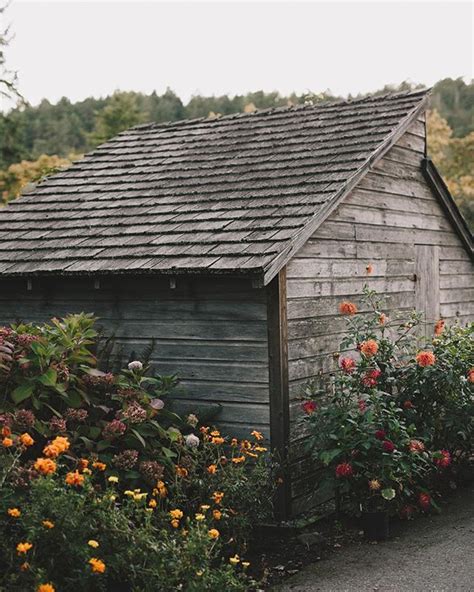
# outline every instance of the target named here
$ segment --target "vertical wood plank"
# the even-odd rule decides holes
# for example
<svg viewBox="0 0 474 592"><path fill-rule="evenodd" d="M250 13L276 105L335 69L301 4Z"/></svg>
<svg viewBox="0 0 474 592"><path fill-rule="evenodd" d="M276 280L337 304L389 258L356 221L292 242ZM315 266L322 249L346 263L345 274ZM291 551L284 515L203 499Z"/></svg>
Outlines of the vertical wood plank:
<svg viewBox="0 0 474 592"><path fill-rule="evenodd" d="M267 290L269 369L270 411L271 447L281 464L280 475L282 482L278 488L275 503L275 514L277 519L284 520L290 516L291 507L291 492L290 473L287 466L289 439L289 394L288 371L288 345L286 275L286 268L283 268L270 283Z"/></svg>
<svg viewBox="0 0 474 592"><path fill-rule="evenodd" d="M440 312L440 288L439 265L439 247L432 245L415 245L415 261L416 285L416 292L415 297L417 310L424 313L426 322L425 327L425 336L431 334L432 324L439 318Z"/></svg>

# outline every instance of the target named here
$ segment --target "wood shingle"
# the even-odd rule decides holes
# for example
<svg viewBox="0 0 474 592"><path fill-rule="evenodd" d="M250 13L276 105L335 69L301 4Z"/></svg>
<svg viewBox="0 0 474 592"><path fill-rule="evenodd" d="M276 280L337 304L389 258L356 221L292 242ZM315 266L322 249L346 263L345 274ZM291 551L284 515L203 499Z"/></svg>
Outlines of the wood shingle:
<svg viewBox="0 0 474 592"><path fill-rule="evenodd" d="M374 157L391 146L395 137L417 118L426 97L426 91L373 97L359 100L275 109L214 119L202 119L164 124L145 124L123 132L65 170L50 177L0 212L0 272L1 276L60 274L127 273L241 273L258 277L266 283L274 276L304 239L312 233L333 205L368 169Z"/></svg>

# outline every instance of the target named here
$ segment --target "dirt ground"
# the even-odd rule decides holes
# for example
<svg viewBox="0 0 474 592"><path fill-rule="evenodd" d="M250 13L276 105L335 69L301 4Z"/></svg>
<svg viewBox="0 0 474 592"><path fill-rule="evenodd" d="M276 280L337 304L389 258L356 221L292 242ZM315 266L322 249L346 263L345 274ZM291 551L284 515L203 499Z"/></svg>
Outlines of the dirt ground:
<svg viewBox="0 0 474 592"><path fill-rule="evenodd" d="M375 544L363 542L354 543L338 548L328 557L307 566L295 576L272 588L274 592L448 592L456 591L474 592L474 485L458 492L440 515L421 518L411 523L403 523L398 525L391 541Z"/></svg>

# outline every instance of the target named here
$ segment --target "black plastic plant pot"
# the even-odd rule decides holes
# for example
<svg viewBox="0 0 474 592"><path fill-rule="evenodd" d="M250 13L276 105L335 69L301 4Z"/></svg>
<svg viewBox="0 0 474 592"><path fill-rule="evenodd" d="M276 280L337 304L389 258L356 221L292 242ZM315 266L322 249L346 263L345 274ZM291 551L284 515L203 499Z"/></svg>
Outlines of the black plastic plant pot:
<svg viewBox="0 0 474 592"><path fill-rule="evenodd" d="M363 527L365 538L369 541L383 541L389 539L389 516L387 512L381 511L375 512L366 512L362 514Z"/></svg>

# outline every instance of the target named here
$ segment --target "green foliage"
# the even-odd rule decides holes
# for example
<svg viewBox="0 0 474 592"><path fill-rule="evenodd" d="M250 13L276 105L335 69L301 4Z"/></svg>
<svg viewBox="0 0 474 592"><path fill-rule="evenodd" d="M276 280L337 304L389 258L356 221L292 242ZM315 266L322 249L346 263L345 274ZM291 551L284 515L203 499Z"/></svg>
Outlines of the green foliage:
<svg viewBox="0 0 474 592"><path fill-rule="evenodd" d="M138 590L145 592L185 589L191 591L221 590L238 591L248 590L251 584L240 566L232 566L224 555L221 537L211 538L209 532L213 525L209 517L199 521L193 516L183 518L182 528L172 528L168 512L153 511L148 505L146 497L119 496L111 487L99 492L88 479L80 486L67 485L62 477L56 475L35 480L28 492L15 497L15 507L21 511L19 517L8 516L11 500L0 496L0 587L15 591L35 589L41 584L50 583L58 591ZM24 553L18 552L16 545L26 541L33 546ZM93 558L100 561L104 571L94 572L90 562Z"/></svg>
<svg viewBox="0 0 474 592"><path fill-rule="evenodd" d="M94 146L105 142L119 133L142 122L144 118L139 106L135 93L130 93L116 92L112 96L105 107L97 115L94 131L90 135L90 142Z"/></svg>

